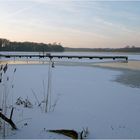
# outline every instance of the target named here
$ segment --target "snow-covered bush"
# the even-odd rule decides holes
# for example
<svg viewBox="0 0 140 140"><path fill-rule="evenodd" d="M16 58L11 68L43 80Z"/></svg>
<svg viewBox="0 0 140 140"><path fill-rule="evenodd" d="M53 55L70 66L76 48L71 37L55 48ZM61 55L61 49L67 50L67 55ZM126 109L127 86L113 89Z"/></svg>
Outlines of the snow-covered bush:
<svg viewBox="0 0 140 140"><path fill-rule="evenodd" d="M33 106L31 102L30 102L28 98L26 99L25 100L20 97L19 97L16 102L15 104L20 106L21 105L22 105L26 108L32 108Z"/></svg>
<svg viewBox="0 0 140 140"><path fill-rule="evenodd" d="M24 103L24 107L28 108L32 108L33 106L31 102L27 99L25 99Z"/></svg>
<svg viewBox="0 0 140 140"><path fill-rule="evenodd" d="M20 97L19 97L16 102L15 104L18 105L23 105L23 99Z"/></svg>

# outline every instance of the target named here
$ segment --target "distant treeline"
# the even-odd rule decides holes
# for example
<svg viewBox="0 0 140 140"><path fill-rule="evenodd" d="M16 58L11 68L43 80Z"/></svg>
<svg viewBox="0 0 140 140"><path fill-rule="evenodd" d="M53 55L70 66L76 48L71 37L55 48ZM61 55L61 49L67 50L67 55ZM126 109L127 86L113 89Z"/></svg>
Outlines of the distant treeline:
<svg viewBox="0 0 140 140"><path fill-rule="evenodd" d="M62 52L64 51L64 47L59 43L59 44L56 43L50 44L51 43L47 44L43 43L27 42L12 42L6 39L4 39L0 38L0 51L19 51L34 52Z"/></svg>
<svg viewBox="0 0 140 140"><path fill-rule="evenodd" d="M61 52L65 51L74 52L140 52L140 47L131 46L127 46L123 48L66 48L65 46L65 48L59 43L54 43L50 44L52 43L47 44L43 43L27 42L12 42L7 39L0 38L0 51L17 51L34 52Z"/></svg>
<svg viewBox="0 0 140 140"><path fill-rule="evenodd" d="M65 48L65 51L74 52L140 52L140 47L130 46L132 47L129 46L127 46L123 48Z"/></svg>

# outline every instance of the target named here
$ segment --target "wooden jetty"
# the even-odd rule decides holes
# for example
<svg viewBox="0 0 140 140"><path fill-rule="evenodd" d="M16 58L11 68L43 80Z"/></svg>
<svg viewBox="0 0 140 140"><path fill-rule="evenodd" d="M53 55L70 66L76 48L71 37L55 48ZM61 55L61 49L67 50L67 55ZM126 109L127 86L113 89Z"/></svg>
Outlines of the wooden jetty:
<svg viewBox="0 0 140 140"><path fill-rule="evenodd" d="M106 59L114 59L112 60L122 59L128 61L128 56L90 56L86 55L88 56L84 55L52 55L47 53L46 55L18 55L20 54L15 55L7 54L9 55L5 54L0 54L0 59L1 57L6 58L47 58L51 59L56 58L60 59L65 58L70 59L74 58L81 59L86 59L84 58L89 59L101 59L99 60Z"/></svg>

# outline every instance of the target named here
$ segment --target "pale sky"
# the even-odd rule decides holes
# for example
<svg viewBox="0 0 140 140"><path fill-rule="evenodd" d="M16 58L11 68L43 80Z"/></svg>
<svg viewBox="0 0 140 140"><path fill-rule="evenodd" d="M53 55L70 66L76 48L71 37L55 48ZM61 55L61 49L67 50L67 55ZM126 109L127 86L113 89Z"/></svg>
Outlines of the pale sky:
<svg viewBox="0 0 140 140"><path fill-rule="evenodd" d="M38 42L51 43L55 42L60 43L65 47L97 48L98 47L125 47L126 45L130 45L140 46L140 1L104 1L82 0L0 0L0 38L6 38L12 41L29 41Z"/></svg>

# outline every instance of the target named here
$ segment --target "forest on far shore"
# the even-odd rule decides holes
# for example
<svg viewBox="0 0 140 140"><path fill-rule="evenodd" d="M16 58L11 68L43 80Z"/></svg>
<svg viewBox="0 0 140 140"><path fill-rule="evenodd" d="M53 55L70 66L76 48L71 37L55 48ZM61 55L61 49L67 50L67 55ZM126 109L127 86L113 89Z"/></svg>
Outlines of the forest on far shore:
<svg viewBox="0 0 140 140"><path fill-rule="evenodd" d="M140 53L140 47L131 46L127 46L123 48L65 48L65 51L70 52L135 52Z"/></svg>
<svg viewBox="0 0 140 140"><path fill-rule="evenodd" d="M85 48L87 47L83 48L74 48L64 47L60 44L62 43L57 43L55 42L51 44L51 43L46 44L44 43L28 42L15 42L17 41L12 42L7 39L0 38L0 51L12 51L12 52L16 51L33 52L65 52L63 51L70 52L136 52L140 53L140 47L132 46L127 46L123 48Z"/></svg>
<svg viewBox="0 0 140 140"><path fill-rule="evenodd" d="M49 43L47 44L43 43L29 42L12 42L7 39L4 39L0 38L0 51L18 51L33 52L62 52L64 51L64 47L59 43L51 43L53 44Z"/></svg>

